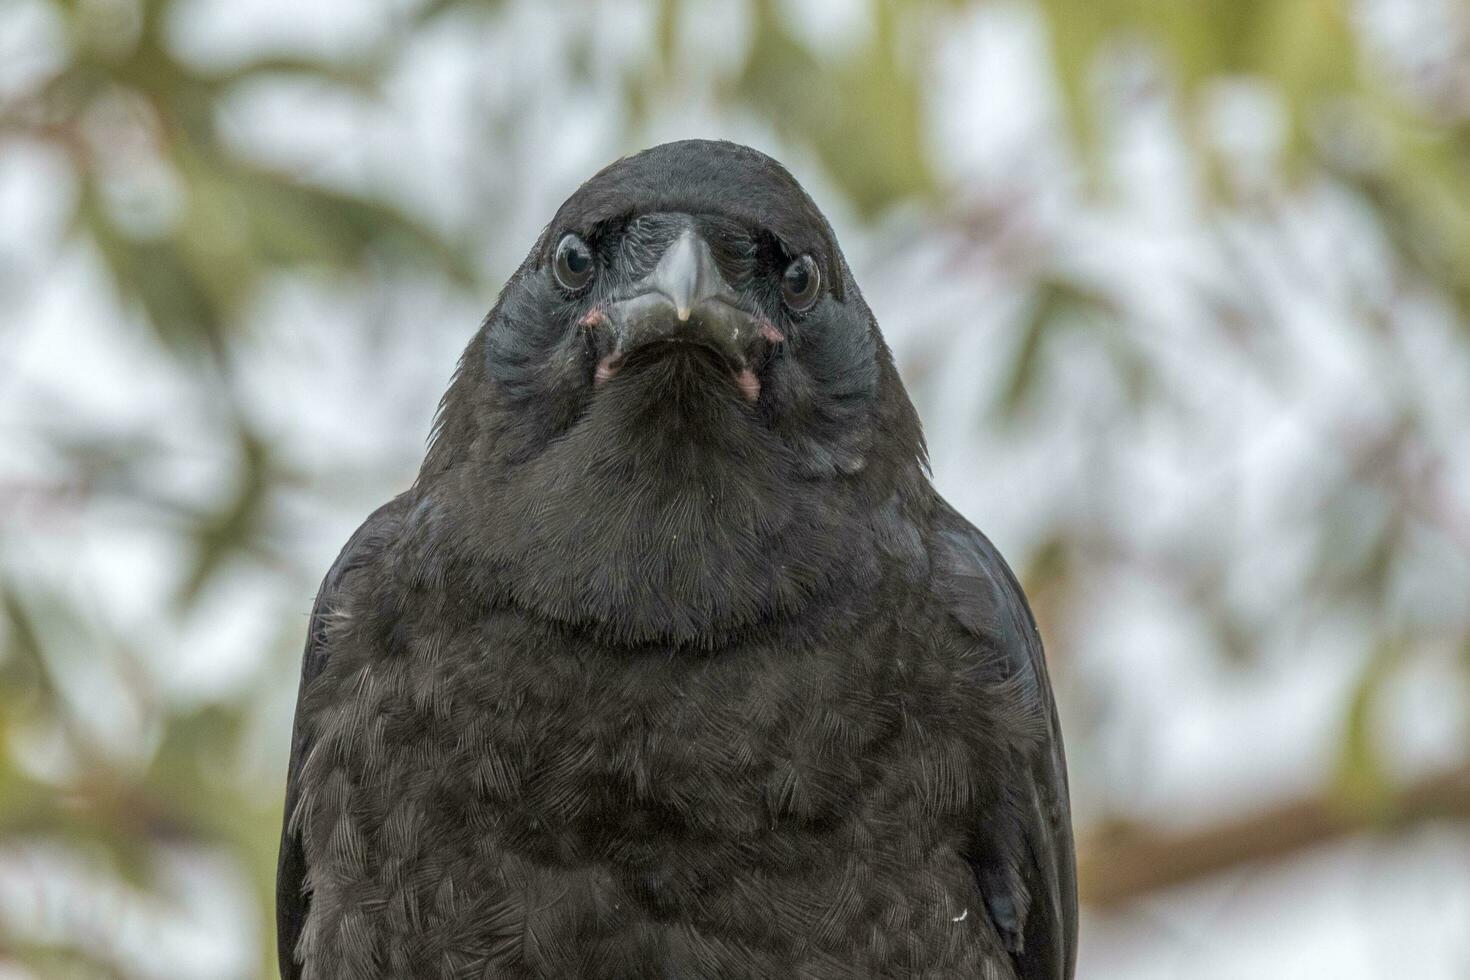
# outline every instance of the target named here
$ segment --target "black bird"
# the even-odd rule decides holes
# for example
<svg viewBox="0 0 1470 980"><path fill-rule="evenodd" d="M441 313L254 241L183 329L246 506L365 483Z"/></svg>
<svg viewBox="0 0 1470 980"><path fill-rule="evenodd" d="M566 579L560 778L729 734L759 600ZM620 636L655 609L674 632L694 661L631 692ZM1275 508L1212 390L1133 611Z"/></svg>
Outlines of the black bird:
<svg viewBox="0 0 1470 980"><path fill-rule="evenodd" d="M370 516L327 573L312 614L294 730L278 885L280 967L285 978L668 978L963 978L1062 980L1074 974L1076 919L1074 860L1062 744L1037 629L1017 581L993 546L931 488L921 428L883 340L822 214L785 168L761 153L726 142L685 141L657 147L608 165L563 204L468 346L444 401L416 484Z"/></svg>

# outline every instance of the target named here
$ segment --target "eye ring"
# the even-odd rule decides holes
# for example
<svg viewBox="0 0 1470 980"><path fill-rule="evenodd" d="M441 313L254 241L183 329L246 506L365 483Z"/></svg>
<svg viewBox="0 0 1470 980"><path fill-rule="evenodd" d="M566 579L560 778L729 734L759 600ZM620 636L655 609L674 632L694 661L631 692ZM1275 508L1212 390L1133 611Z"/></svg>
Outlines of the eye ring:
<svg viewBox="0 0 1470 980"><path fill-rule="evenodd" d="M579 291L591 281L596 271L596 263L592 251L577 234L569 233L558 242L553 263L553 269L557 282L569 292Z"/></svg>
<svg viewBox="0 0 1470 980"><path fill-rule="evenodd" d="M795 312L804 312L814 305L821 291L821 278L819 268L811 256L805 254L796 258L786 267L781 280L783 300Z"/></svg>

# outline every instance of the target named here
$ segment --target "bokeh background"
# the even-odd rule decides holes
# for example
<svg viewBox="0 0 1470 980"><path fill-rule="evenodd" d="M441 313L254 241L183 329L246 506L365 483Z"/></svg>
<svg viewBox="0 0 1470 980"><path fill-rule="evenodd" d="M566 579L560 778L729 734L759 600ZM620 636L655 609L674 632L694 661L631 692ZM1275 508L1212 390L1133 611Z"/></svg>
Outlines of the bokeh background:
<svg viewBox="0 0 1470 980"><path fill-rule="evenodd" d="M555 206L585 177L618 155L674 137L721 136L754 144L788 163L830 215L924 417L940 489L997 541L1022 576L1042 623L1069 740L1084 908L1081 978L1470 978L1470 6L1458 0L680 0L574 3L521 0L0 0L0 977L244 978L273 976L272 884L290 716L310 599L338 547L372 507L409 484L458 353Z"/></svg>

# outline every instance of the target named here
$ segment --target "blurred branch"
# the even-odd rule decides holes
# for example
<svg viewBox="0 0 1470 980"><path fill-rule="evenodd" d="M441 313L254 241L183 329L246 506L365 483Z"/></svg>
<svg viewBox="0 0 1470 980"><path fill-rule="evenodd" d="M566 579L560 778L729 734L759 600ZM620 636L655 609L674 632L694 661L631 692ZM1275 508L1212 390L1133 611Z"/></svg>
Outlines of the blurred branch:
<svg viewBox="0 0 1470 980"><path fill-rule="evenodd" d="M1082 902L1093 909L1106 909L1168 887L1188 884L1225 871L1278 861L1301 851L1351 834L1381 830L1400 830L1435 819L1470 821L1470 766L1428 777L1407 787L1393 799L1387 812L1345 805L1340 794L1330 792L1286 802L1246 816L1190 831L1169 831L1128 824L1105 829L1084 840L1079 850L1079 879Z"/></svg>

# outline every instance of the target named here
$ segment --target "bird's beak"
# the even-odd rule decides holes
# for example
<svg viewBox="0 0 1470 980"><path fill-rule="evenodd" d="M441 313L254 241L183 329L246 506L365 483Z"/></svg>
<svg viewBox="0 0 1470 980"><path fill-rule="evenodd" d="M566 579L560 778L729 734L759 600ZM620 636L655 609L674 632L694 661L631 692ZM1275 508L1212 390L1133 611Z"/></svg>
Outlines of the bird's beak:
<svg viewBox="0 0 1470 980"><path fill-rule="evenodd" d="M718 352L729 362L736 384L751 401L759 394L759 383L750 367L762 348L782 341L781 335L767 319L746 309L721 275L707 242L692 229L686 229L661 257L655 269L619 298L594 308L581 321L586 329L610 333L611 350L598 364L597 381L606 381L617 372L628 353L656 344L686 344L702 346Z"/></svg>

